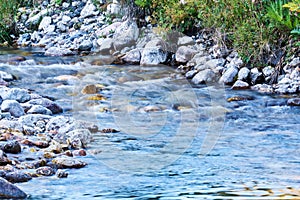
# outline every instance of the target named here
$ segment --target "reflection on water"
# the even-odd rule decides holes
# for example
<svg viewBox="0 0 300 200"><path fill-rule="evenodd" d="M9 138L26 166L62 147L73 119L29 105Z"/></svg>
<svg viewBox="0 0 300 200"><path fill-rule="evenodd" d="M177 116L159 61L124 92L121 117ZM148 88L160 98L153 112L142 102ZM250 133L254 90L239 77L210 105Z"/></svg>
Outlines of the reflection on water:
<svg viewBox="0 0 300 200"><path fill-rule="evenodd" d="M164 66L150 67L124 66L94 66L78 64L72 65L30 66L24 67L1 65L0 69L10 71L23 77L14 85L35 90L40 93L55 98L64 107L66 114L96 122L100 129L113 128L121 131L117 133L98 133L94 135L94 140L89 149L90 155L82 159L90 164L82 169L70 170L68 179L46 178L37 178L17 185L31 195L30 199L78 199L186 199L190 198L203 199L300 199L300 193L300 108L283 106L284 99L277 96L268 96L248 91L232 91L214 87L193 87L178 75L174 70ZM86 84L98 84L103 86L99 92L106 100L93 101L86 98L80 91ZM251 96L251 100L226 102L230 96ZM204 156L200 153L205 144L214 148ZM73 79L56 79L60 75L70 75ZM26 77L31 70L37 70L33 77ZM214 95L220 92L219 102ZM101 153L93 154L96 150Z"/></svg>

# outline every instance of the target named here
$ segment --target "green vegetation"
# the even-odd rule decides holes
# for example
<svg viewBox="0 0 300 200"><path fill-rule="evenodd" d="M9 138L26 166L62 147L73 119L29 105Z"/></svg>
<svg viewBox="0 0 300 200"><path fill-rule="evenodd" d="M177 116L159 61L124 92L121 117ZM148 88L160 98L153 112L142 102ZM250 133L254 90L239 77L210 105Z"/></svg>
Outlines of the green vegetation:
<svg viewBox="0 0 300 200"><path fill-rule="evenodd" d="M265 63L265 59L277 49L281 48L288 44L289 40L292 36L296 37L300 35L300 28L299 24L300 16L300 0L217 0L150 0L135 0L136 5L144 9L144 13L149 13L156 21L157 25L168 30L173 29L180 30L187 33L196 28L208 28L221 31L222 44L225 44L227 48L233 48L237 50L244 61L251 65L256 65Z"/></svg>

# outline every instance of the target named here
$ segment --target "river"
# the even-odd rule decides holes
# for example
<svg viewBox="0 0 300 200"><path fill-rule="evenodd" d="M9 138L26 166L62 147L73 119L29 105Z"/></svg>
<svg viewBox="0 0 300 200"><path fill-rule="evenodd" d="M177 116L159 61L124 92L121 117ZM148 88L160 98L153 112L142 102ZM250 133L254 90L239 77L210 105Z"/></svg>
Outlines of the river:
<svg viewBox="0 0 300 200"><path fill-rule="evenodd" d="M92 121L98 125L100 129L114 129L120 132L94 134L94 140L88 147L88 155L82 159L89 165L81 169L70 169L68 178L44 177L35 178L26 183L16 184L29 195L29 199L183 199L300 199L300 108L286 106L287 96L279 95L262 94L250 90L234 91L229 88L213 84L196 86L191 84L172 68L165 66L154 66L148 67L107 65L102 57L69 57L63 58L43 57L39 50L34 51L10 50L1 51L0 61L19 55L36 60L36 65L22 65L0 64L0 70L14 74L18 79L13 86L30 89L56 100L64 109L64 115L70 115L77 119ZM100 89L95 99L88 98L80 92L87 84L96 84ZM92 59L103 60L102 65L89 65ZM242 101L234 101L237 97L246 99Z"/></svg>

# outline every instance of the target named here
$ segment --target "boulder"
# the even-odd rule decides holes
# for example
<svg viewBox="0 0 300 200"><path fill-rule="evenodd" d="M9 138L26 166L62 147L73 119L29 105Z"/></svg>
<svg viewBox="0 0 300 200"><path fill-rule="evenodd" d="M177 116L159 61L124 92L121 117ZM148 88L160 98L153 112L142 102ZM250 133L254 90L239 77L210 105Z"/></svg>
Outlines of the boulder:
<svg viewBox="0 0 300 200"><path fill-rule="evenodd" d="M82 41L78 48L79 51L90 51L92 49L93 45L93 43L89 40L85 40L83 41Z"/></svg>
<svg viewBox="0 0 300 200"><path fill-rule="evenodd" d="M185 63L191 60L193 57L197 52L197 51L189 47L185 46L180 46L176 52L175 57L177 62L184 63Z"/></svg>
<svg viewBox="0 0 300 200"><path fill-rule="evenodd" d="M236 77L238 73L238 69L235 67L229 67L221 77L219 81L220 82L226 84L232 84L234 82L235 78Z"/></svg>
<svg viewBox="0 0 300 200"><path fill-rule="evenodd" d="M10 142L0 143L0 148L3 152L8 153L17 154L21 152L21 146L18 141L8 141Z"/></svg>
<svg viewBox="0 0 300 200"><path fill-rule="evenodd" d="M237 80L231 88L232 89L234 90L247 89L250 87L248 83L240 80Z"/></svg>
<svg viewBox="0 0 300 200"><path fill-rule="evenodd" d="M17 199L25 199L27 196L28 195L16 186L11 183L0 177L0 196L1 198L5 198L12 199L10 198Z"/></svg>
<svg viewBox="0 0 300 200"><path fill-rule="evenodd" d="M15 100L21 103L25 102L30 100L31 98L30 93L29 95L28 90L24 89L16 88L1 88L0 90L0 94L3 100Z"/></svg>
<svg viewBox="0 0 300 200"><path fill-rule="evenodd" d="M74 55L74 53L70 50L65 48L57 47L51 47L49 48L45 51L45 55L50 56L65 56Z"/></svg>
<svg viewBox="0 0 300 200"><path fill-rule="evenodd" d="M20 103L15 100L4 100L1 105L1 111L5 112L9 112L12 116L17 117L19 117L25 115L25 114L24 110L20 104Z"/></svg>
<svg viewBox="0 0 300 200"><path fill-rule="evenodd" d="M83 8L80 14L81 19L82 18L85 18L97 15L98 13L96 6L92 3L93 2L89 0Z"/></svg>
<svg viewBox="0 0 300 200"><path fill-rule="evenodd" d="M52 22L52 18L48 16L47 16L43 17L43 18L40 23L38 29L40 30L44 30L44 31L48 29L48 28L51 24Z"/></svg>
<svg viewBox="0 0 300 200"><path fill-rule="evenodd" d="M177 42L178 46L183 46L194 45L195 43L195 42L192 37L187 36L183 36L183 37L178 38L178 44Z"/></svg>
<svg viewBox="0 0 300 200"><path fill-rule="evenodd" d="M240 69L238 73L238 80L245 81L247 81L249 77L250 71L247 67L244 67Z"/></svg>
<svg viewBox="0 0 300 200"><path fill-rule="evenodd" d="M33 105L27 112L27 114L39 114L52 115L52 112L48 109L40 105Z"/></svg>
<svg viewBox="0 0 300 200"><path fill-rule="evenodd" d="M251 83L254 84L252 85L258 84L263 82L263 74L260 72L259 71L257 68L252 68L250 72Z"/></svg>
<svg viewBox="0 0 300 200"><path fill-rule="evenodd" d="M83 148L85 147L91 142L92 138L91 132L87 129L76 129L72 131L67 133L68 141L74 148ZM77 144L79 145L76 145Z"/></svg>
<svg viewBox="0 0 300 200"><path fill-rule="evenodd" d="M17 183L26 182L32 179L32 177L30 175L19 170L14 171L10 172L9 172L5 174L4 178L8 181L12 183Z"/></svg>
<svg viewBox="0 0 300 200"><path fill-rule="evenodd" d="M167 53L159 48L146 48L142 51L140 64L143 65L157 65L161 63L165 63L167 60Z"/></svg>
<svg viewBox="0 0 300 200"><path fill-rule="evenodd" d="M209 69L205 69L205 70L199 72L192 78L192 82L195 84L201 84L205 83L212 82L216 79L216 75L213 70Z"/></svg>
<svg viewBox="0 0 300 200"><path fill-rule="evenodd" d="M126 55L122 57L122 59L125 63L134 64L139 64L141 60L141 53L139 49L134 49L126 53Z"/></svg>
<svg viewBox="0 0 300 200"><path fill-rule="evenodd" d="M64 156L62 157L58 157L53 159L52 162L54 164L58 166L58 168L81 168L86 166L88 164L84 162L74 158Z"/></svg>
<svg viewBox="0 0 300 200"><path fill-rule="evenodd" d="M39 105L44 107L48 109L54 114L62 113L63 110L59 105L52 101L46 98L42 98L38 99L33 99L28 102L29 104L34 105Z"/></svg>

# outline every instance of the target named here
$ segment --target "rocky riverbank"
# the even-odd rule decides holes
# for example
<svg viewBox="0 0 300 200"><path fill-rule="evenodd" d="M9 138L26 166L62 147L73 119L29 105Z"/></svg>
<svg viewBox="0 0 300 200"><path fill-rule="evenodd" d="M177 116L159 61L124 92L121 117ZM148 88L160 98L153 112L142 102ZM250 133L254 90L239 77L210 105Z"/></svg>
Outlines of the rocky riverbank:
<svg viewBox="0 0 300 200"><path fill-rule="evenodd" d="M236 52L232 50L230 51L217 44L215 38L217 34L204 31L195 36L189 37L176 32L170 33L164 33L158 28L153 28L151 24L146 27L139 28L133 19L120 18L125 14L121 4L117 1L107 2L103 1L95 2L90 0L82 1L74 1L70 3L65 2L59 5L56 1L44 0L37 8L23 8L19 9L19 15L18 28L24 32L16 42L20 46L44 47L45 51L45 55L60 56L65 56L77 54L84 55L90 54L103 55L113 55L113 63L125 63L145 65L152 65L165 64L174 66L189 79L195 84L201 84L211 81L217 81L232 86L232 89L250 89L268 93L294 94L299 92L300 78L300 55L292 55L289 61L282 70L275 70L274 66L259 67L253 68L246 67ZM275 65L281 59L274 57L273 62ZM278 81L271 81L275 78Z"/></svg>

